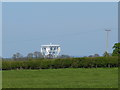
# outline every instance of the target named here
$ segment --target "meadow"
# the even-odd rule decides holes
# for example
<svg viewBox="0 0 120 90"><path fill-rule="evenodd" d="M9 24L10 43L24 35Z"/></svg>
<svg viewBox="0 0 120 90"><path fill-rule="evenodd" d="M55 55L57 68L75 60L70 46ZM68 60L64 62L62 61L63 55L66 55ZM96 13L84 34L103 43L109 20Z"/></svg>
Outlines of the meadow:
<svg viewBox="0 0 120 90"><path fill-rule="evenodd" d="M3 78L3 88L117 88L118 86L118 68L116 67L112 68L73 68L55 69L36 69L32 70L28 69L18 70L3 70L2 72Z"/></svg>

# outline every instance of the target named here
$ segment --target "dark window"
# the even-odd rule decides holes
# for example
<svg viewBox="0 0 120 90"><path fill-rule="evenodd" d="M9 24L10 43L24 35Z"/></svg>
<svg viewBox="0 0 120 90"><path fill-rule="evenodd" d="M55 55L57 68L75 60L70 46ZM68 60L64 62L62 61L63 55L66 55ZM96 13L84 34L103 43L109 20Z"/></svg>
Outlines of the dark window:
<svg viewBox="0 0 120 90"><path fill-rule="evenodd" d="M52 50L52 46L50 49Z"/></svg>

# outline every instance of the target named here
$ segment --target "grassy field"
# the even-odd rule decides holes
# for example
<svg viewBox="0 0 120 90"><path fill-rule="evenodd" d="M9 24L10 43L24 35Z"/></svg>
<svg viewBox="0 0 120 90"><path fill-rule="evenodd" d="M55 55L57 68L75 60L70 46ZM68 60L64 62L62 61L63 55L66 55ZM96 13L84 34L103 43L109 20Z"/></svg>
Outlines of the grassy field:
<svg viewBox="0 0 120 90"><path fill-rule="evenodd" d="M118 86L118 68L90 68L86 69L82 68L69 68L65 69L50 69L32 70L13 70L3 71L3 88L117 88Z"/></svg>

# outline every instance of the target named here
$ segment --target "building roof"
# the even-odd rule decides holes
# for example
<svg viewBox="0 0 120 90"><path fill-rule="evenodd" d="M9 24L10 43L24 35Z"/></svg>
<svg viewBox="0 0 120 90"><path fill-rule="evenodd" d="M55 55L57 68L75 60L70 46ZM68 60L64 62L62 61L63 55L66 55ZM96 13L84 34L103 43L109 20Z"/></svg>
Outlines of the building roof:
<svg viewBox="0 0 120 90"><path fill-rule="evenodd" d="M51 44L51 43L48 45L40 45L43 47L54 46L58 46L59 48L60 45Z"/></svg>

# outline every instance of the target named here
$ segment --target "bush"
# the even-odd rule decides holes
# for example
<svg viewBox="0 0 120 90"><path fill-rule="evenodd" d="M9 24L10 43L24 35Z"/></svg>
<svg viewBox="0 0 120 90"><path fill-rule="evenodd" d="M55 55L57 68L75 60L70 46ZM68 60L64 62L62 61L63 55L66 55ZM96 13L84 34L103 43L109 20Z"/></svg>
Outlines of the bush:
<svg viewBox="0 0 120 90"><path fill-rule="evenodd" d="M4 60L3 59L2 65L2 69L4 70L19 69L45 69L56 68L54 69L61 68L90 68L105 67L118 67L118 57L85 57L83 58L72 58L56 59L31 59L24 61L25 60L20 61Z"/></svg>

